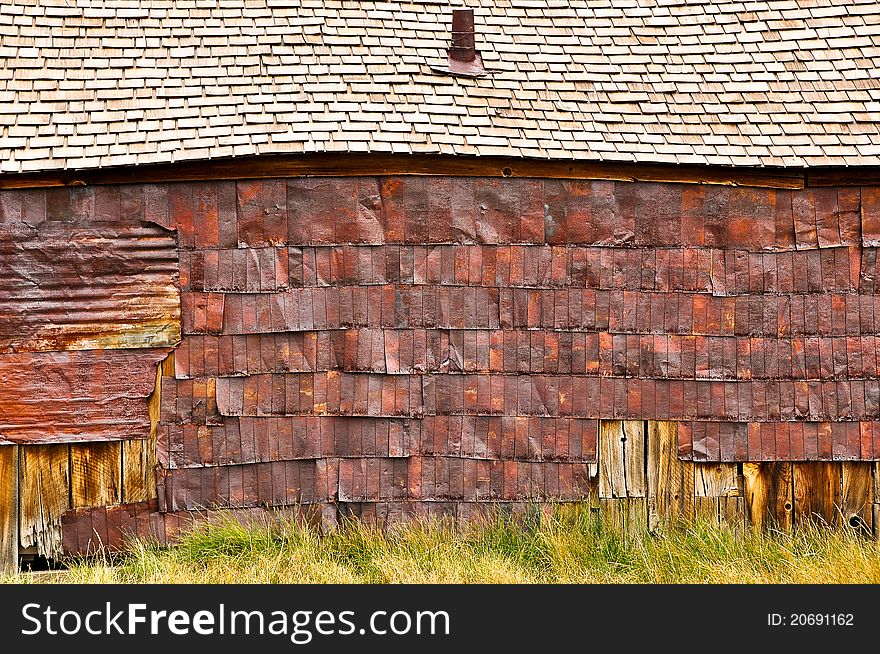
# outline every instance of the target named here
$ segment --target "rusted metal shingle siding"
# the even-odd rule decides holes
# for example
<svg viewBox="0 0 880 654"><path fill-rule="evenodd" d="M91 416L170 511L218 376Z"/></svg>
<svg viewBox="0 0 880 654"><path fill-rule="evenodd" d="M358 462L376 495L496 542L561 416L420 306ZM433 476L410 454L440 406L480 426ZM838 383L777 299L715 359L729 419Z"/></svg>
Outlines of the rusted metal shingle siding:
<svg viewBox="0 0 880 654"><path fill-rule="evenodd" d="M682 420L680 456L716 461L870 459L877 456L872 434L878 411L873 282L876 254L868 239L877 204L873 188L777 190L668 184L524 179L359 177L174 184L160 191L154 212L174 218L180 234L183 340L175 355L175 379L164 379L160 436L165 509L178 510L209 504L248 506L292 496L307 502L514 500L545 495L574 498L589 483L586 465L595 460L598 419Z"/></svg>
<svg viewBox="0 0 880 654"><path fill-rule="evenodd" d="M395 511L405 516L460 506L465 514L486 501L517 502L538 498L579 499L591 490L599 419L652 419L680 421L680 456L706 461L876 460L880 390L876 357L876 227L880 195L871 187L781 190L656 183L529 179L358 177L169 184L144 187L145 215L178 231L183 338L175 353L175 375L163 378L159 435L159 501L167 536L176 532L178 518L204 506L242 509L303 503L323 512L337 501L355 511Z"/></svg>

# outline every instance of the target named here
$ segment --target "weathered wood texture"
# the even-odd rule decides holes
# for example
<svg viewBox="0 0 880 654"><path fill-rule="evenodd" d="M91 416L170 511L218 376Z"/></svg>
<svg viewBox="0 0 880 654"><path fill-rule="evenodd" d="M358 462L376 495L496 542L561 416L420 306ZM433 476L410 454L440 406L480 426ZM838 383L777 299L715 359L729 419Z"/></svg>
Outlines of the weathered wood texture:
<svg viewBox="0 0 880 654"><path fill-rule="evenodd" d="M702 463L695 465L695 497L723 497L742 496L742 479L737 464L713 463L706 464Z"/></svg>
<svg viewBox="0 0 880 654"><path fill-rule="evenodd" d="M20 500L20 543L23 548L36 547L38 552L53 559L62 553L62 515L70 509L70 458L68 445L20 446L20 482L19 486Z"/></svg>
<svg viewBox="0 0 880 654"><path fill-rule="evenodd" d="M600 426L599 447L600 456L599 495L600 499L617 498L643 498L647 496L646 461L646 423L642 421L603 421Z"/></svg>
<svg viewBox="0 0 880 654"><path fill-rule="evenodd" d="M148 501L156 498L156 469L158 465L158 433L161 408L161 384L163 377L174 375L174 354L172 351L157 367L154 389L148 400L150 427L149 438L141 440L130 440L122 442L121 459L121 491L123 503L134 503Z"/></svg>
<svg viewBox="0 0 880 654"><path fill-rule="evenodd" d="M472 157L433 155L345 154L327 153L289 156L250 157L166 165L146 165L95 170L57 171L43 173L0 176L0 188L40 188L71 185L117 184L228 179L252 179L294 176L435 175L478 177L524 177L578 179L635 180L784 188L803 188L805 172L788 169L755 169L710 167L691 165L634 164L630 163L536 160L490 156ZM853 179L877 179L868 167L860 175L848 167L847 175L839 177L852 183ZM813 177L820 182L827 177L816 173Z"/></svg>
<svg viewBox="0 0 880 654"><path fill-rule="evenodd" d="M647 506L645 498L621 497L622 498L605 499L599 498L599 510L601 523L604 529L629 536L634 536L644 532L648 523L648 517Z"/></svg>
<svg viewBox="0 0 880 654"><path fill-rule="evenodd" d="M874 499L873 516L874 538L880 542L880 463L872 463L871 467L873 471L873 495Z"/></svg>
<svg viewBox="0 0 880 654"><path fill-rule="evenodd" d="M121 474L122 452L121 443L101 443L75 444L70 446L71 494L71 509L91 506L103 506L117 504L121 502Z"/></svg>
<svg viewBox="0 0 880 654"><path fill-rule="evenodd" d="M18 514L19 506L19 457L18 446L10 445L0 446L0 574L8 574L17 570L18 566L19 538L19 518Z"/></svg>
<svg viewBox="0 0 880 654"><path fill-rule="evenodd" d="M648 421L647 468L649 527L655 529L665 524L690 520L694 514L694 494L692 490L695 486L694 463L680 460L678 456L677 425L673 422Z"/></svg>
<svg viewBox="0 0 880 654"><path fill-rule="evenodd" d="M736 532L741 532L746 526L748 520L746 510L745 498L743 494L740 496L718 497L718 517L720 524L729 526Z"/></svg>
<svg viewBox="0 0 880 654"><path fill-rule="evenodd" d="M873 516L874 492L874 476L871 464L859 463L843 463L841 473L841 504L840 508L844 524L858 531L868 535L872 534L874 529Z"/></svg>
<svg viewBox="0 0 880 654"><path fill-rule="evenodd" d="M11 506L21 506L17 530L5 530L15 542L15 548L35 548L36 553L52 558L76 551L62 542L82 542L92 550L107 544L107 537L115 544L121 542L120 527L112 520L120 520L128 526L129 519L122 520L122 515L133 510L132 506L150 506L157 512L155 478L155 442L150 456L126 460L126 453L132 451L147 452L148 441L135 440L117 442L19 446L21 466L17 476L19 492ZM146 535L153 534L159 528L145 515L138 519L145 521ZM92 518L104 520L107 514L113 518L108 526L91 524ZM81 517L77 522L68 513L77 510ZM99 514L92 515L89 509L100 507ZM135 444L142 446L138 450L126 449ZM14 446L2 446L1 453ZM123 504L108 513L107 507L114 507ZM126 494L126 483L131 486Z"/></svg>
<svg viewBox="0 0 880 654"><path fill-rule="evenodd" d="M744 481L740 464L722 463L694 463L694 493L695 515L703 519L725 525L740 530L746 523L744 492Z"/></svg>
<svg viewBox="0 0 880 654"><path fill-rule="evenodd" d="M839 508L841 504L841 463L793 463L792 467L793 485L793 505L794 519L796 523L811 522L830 526L840 524ZM870 468L872 464L863 464Z"/></svg>
<svg viewBox="0 0 880 654"><path fill-rule="evenodd" d="M755 529L765 529L770 528L785 532L791 531L793 520L793 511L794 507L792 477L792 463L744 463L743 468L745 487L745 503L749 522Z"/></svg>
<svg viewBox="0 0 880 654"><path fill-rule="evenodd" d="M599 497L598 473L608 464L588 465L572 498L586 501L597 508L604 527L629 536L645 528L658 529L681 519L696 517L739 530L750 523L755 529L791 530L795 525L810 521L840 526L843 515L860 517L854 527L866 533L876 522L865 517L873 513L875 492L871 485L877 483L872 463L853 463L845 474L840 463L743 464L743 474L730 464L696 464L676 458L677 441L674 423L650 422L647 426L647 449L645 453L647 497ZM328 526L336 523L337 510L384 527L419 516L446 516L468 521L501 509L525 516L535 507L534 500L499 501L504 488L503 478L492 499L463 500L443 490L443 470L438 484L437 470L421 478L434 480L429 502L421 499L426 493L387 494L382 502L369 501L368 484L370 459L354 461L339 461L329 470L317 471L324 478L338 475L345 500L340 503L291 489L292 495L277 497L270 504L281 509L297 498L321 513L321 523ZM188 479L178 486L178 477L165 478L162 483L172 485L162 495L172 500L164 515L150 514L146 504L127 504L117 509L96 509L100 516L84 508L68 515L64 538L74 543L97 524L102 539L120 543L119 526L153 537L172 538L180 531L179 519L193 520L186 498L205 489L197 483L221 478L212 475ZM274 465L239 474L253 474L258 480L272 475L277 470ZM619 438L624 426L603 424L603 434ZM294 480L303 476L303 469L284 469L285 479ZM216 507L234 511L235 504L219 502ZM848 488L848 502L841 503L843 484ZM628 425L629 431L639 433L639 425ZM94 546L98 542L95 535L86 540ZM519 485L518 481L510 484L511 494ZM617 465L623 466L624 457L616 457ZM216 511L208 509L204 516L217 515ZM380 479L382 466L394 464L379 461ZM238 494L239 507L247 499ZM705 468L695 476L694 467ZM494 477L486 473L486 482ZM69 551L77 551L71 543Z"/></svg>
<svg viewBox="0 0 880 654"><path fill-rule="evenodd" d="M130 440L121 442L121 501L125 503L132 503L146 501L156 497L156 483L157 449L155 437L145 440Z"/></svg>
<svg viewBox="0 0 880 654"><path fill-rule="evenodd" d="M154 498L155 424L151 425L148 396L154 392L157 364L180 340L180 300L176 233L145 218L141 188L102 188L0 193L0 403L0 443L21 443L14 501L5 499L0 537L5 547L32 548L51 559L62 552L61 514L72 508L120 503L122 454L120 440L136 439L137 444L124 446L131 455L127 473L132 489L130 499ZM9 511L20 506L13 530Z"/></svg>

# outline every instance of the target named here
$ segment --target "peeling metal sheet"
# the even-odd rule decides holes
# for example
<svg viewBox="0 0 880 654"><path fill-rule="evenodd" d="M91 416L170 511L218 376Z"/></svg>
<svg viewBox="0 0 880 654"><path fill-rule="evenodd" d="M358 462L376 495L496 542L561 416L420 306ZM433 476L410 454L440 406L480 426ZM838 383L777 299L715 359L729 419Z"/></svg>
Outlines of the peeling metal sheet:
<svg viewBox="0 0 880 654"><path fill-rule="evenodd" d="M0 222L0 351L43 351L161 347L174 345L180 339L180 314L176 242L173 233L149 223L83 223L52 220L33 224L22 222Z"/></svg>
<svg viewBox="0 0 880 654"><path fill-rule="evenodd" d="M0 443L47 444L51 443L145 438L149 436L150 422L147 398L154 389L157 364L168 355L169 349L48 352L28 352L0 354Z"/></svg>

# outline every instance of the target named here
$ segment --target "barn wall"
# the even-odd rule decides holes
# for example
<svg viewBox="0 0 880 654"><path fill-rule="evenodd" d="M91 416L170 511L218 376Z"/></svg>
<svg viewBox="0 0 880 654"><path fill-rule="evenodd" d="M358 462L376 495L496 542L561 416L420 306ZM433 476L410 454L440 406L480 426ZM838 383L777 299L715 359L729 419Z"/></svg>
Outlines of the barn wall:
<svg viewBox="0 0 880 654"><path fill-rule="evenodd" d="M181 339L161 378L155 435L156 490L124 499L94 493L62 518L64 548L69 552L118 538L118 527L170 537L198 512L226 508L251 513L293 505L309 519L333 522L341 511L384 520L428 512L470 516L485 504L590 498L617 524L650 524L673 515L704 512L757 523L771 499L793 515L805 488L833 488L832 497L867 495L880 445L880 396L874 315L880 223L880 189L869 186L785 189L595 180L361 176L103 186L48 191L47 206L89 207L91 220L119 218L175 233L179 269ZM39 206L46 191L3 191L5 206ZM141 401L139 429L150 429L145 391ZM154 465L150 451L140 451L141 463L135 478ZM123 505L93 512L88 503Z"/></svg>

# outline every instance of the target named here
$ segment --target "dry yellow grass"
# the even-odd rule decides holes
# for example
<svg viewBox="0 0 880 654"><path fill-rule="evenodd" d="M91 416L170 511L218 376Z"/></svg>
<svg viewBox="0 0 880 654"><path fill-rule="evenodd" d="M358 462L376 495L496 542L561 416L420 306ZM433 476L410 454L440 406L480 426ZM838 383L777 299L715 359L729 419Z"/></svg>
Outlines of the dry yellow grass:
<svg viewBox="0 0 880 654"><path fill-rule="evenodd" d="M802 528L792 535L774 533L738 535L721 526L699 523L654 534L644 533L626 538L603 529L589 509L585 507L530 521L514 520L500 516L486 523L457 528L446 522L417 522L385 532L352 522L324 535L283 519L269 526L246 526L232 522L198 528L184 536L177 546L165 549L144 541L133 541L127 554L72 563L66 574L38 578L49 583L559 583L880 583L880 544L850 532L817 527ZM30 575L17 575L4 581L23 583L38 581Z"/></svg>

